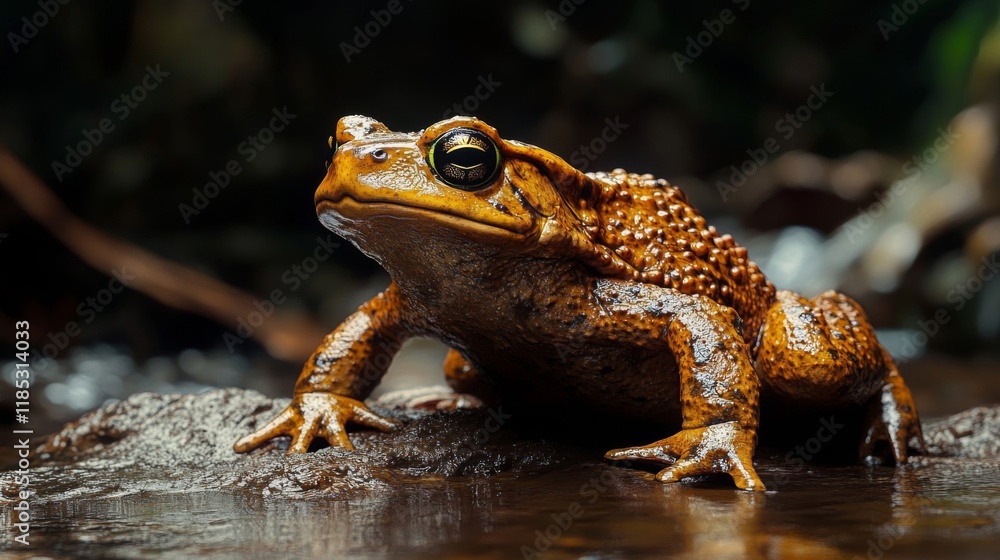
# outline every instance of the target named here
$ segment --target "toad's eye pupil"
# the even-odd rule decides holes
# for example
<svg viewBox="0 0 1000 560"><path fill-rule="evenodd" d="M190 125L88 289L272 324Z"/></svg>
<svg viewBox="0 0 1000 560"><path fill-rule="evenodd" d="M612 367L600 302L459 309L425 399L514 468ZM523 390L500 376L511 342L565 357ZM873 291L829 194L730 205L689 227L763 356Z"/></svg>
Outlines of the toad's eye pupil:
<svg viewBox="0 0 1000 560"><path fill-rule="evenodd" d="M482 132L472 128L455 128L443 134L435 140L430 149L428 159L431 169L438 178L447 185L464 190L475 190L493 182L500 169L501 156L499 148L489 136Z"/></svg>

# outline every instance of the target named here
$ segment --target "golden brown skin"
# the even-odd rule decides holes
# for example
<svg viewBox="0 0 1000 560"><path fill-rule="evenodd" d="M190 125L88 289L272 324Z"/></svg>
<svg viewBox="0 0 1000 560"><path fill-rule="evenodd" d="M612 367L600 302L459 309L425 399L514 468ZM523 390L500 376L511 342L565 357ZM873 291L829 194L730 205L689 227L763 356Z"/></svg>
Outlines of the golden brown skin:
<svg viewBox="0 0 1000 560"><path fill-rule="evenodd" d="M791 292L777 292L731 236L719 234L688 202L683 192L661 179L618 171L583 174L541 148L502 139L493 128L474 118L455 117L416 133L395 133L371 118L349 115L338 122L334 158L315 198L319 220L379 262L394 278L388 289L368 302L333 331L305 365L288 408L267 425L236 442L236 451L246 452L281 434L293 438L289 452L305 452L315 436L350 449L344 425L349 421L388 431L395 423L376 416L361 403L376 386L402 342L410 336L432 336L452 347L444 368L452 386L490 401L514 399L538 410L568 411L680 429L675 435L645 446L609 451L607 457L664 463L656 478L667 483L700 474L728 473L740 489L764 490L753 466L762 393L775 404L820 410L865 406L869 410L859 453L866 457L879 444L890 444L896 462L906 461L909 441L923 447L917 412L908 390L855 301L831 291L809 301Z"/></svg>

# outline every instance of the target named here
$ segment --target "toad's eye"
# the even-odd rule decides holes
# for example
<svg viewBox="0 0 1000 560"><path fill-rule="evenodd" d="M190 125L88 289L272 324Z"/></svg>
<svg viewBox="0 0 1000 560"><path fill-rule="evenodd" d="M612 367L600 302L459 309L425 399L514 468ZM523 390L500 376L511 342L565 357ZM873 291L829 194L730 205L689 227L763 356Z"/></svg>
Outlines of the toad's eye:
<svg viewBox="0 0 1000 560"><path fill-rule="evenodd" d="M443 134L435 140L429 151L428 162L432 171L441 181L450 186L467 191L475 190L492 182L496 177L500 169L501 156L499 148L490 137L478 130L470 128L455 128Z"/></svg>

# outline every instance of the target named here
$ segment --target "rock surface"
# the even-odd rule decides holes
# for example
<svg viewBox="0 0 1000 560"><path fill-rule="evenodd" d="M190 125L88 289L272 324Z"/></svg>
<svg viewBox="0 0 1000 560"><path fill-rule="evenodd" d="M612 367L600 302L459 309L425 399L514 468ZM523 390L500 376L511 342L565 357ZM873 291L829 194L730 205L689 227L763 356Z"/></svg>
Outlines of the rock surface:
<svg viewBox="0 0 1000 560"><path fill-rule="evenodd" d="M350 433L355 451L326 447L311 453L284 456L289 440L280 437L253 453L239 454L232 450L233 442L270 420L287 405L289 399L271 399L251 390L223 389L192 395L138 394L88 414L60 430L35 450L35 462L53 468L46 495L57 500L61 490L66 497L111 492L197 490L238 487L265 496L276 494L299 497L347 493L351 495L376 493L406 478L434 475L447 477L492 474L551 466L564 459L564 452L549 444L522 440L505 429L493 430L492 409L460 410L436 413L371 406L376 413L406 421L403 428L390 434L367 430ZM116 471L128 476L107 476Z"/></svg>
<svg viewBox="0 0 1000 560"><path fill-rule="evenodd" d="M928 453L932 455L978 459L1000 459L1000 406L980 406L959 413L942 420L930 423L925 426L925 441L928 447Z"/></svg>
<svg viewBox="0 0 1000 560"><path fill-rule="evenodd" d="M709 479L665 486L653 480L651 471L612 466L601 460L600 450L578 450L512 431L501 408L432 412L442 401L433 394L396 394L371 405L378 413L407 421L397 432L353 431L354 452L326 447L304 455L284 456L288 439L279 439L248 455L233 453L232 442L273 417L288 401L232 388L193 395L139 394L86 415L38 445L31 461L30 548L12 541L20 533L13 508L20 498L11 471L0 477L0 549L10 558L148 557L454 558L617 557L771 557L794 558L917 557L982 558L992 555L1000 532L1000 407L980 407L924 426L930 454L900 468L804 463L784 450L760 449L754 463L770 491L763 495L733 491L727 480Z"/></svg>
<svg viewBox="0 0 1000 560"><path fill-rule="evenodd" d="M287 403L288 399L271 399L251 390L221 389L193 395L138 394L90 413L65 427L36 449L33 462L49 469L47 498L115 494L153 490L168 491L238 488L264 496L371 495L385 491L402 480L428 476L453 477L517 472L559 465L570 457L579 462L599 462L599 457L545 442L529 440L502 426L503 411L484 408L437 412L400 407L421 401L419 395L391 395L379 402L393 408L372 404L375 412L406 421L402 429L389 433L365 430L351 432L355 451L326 447L307 454L284 456L289 441L283 437L248 455L234 453L232 443L274 417ZM925 437L932 456L984 459L1000 457L1000 407L980 407L925 425Z"/></svg>

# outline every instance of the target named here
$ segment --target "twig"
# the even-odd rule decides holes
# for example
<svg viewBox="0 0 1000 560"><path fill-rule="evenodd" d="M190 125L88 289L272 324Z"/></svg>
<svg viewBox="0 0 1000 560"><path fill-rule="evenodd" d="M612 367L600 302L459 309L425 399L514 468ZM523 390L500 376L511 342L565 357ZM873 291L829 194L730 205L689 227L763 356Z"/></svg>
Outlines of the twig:
<svg viewBox="0 0 1000 560"><path fill-rule="evenodd" d="M110 274L112 270L127 271L135 277L128 286L170 307L204 316L233 329L239 317L246 317L255 310L253 295L183 265L167 260L133 244L105 233L74 215L39 178L4 148L0 148L0 184L24 209L27 213L91 267L105 274ZM254 330L251 337L257 340L275 357L292 361L301 361L308 357L325 333L314 321L277 310Z"/></svg>

